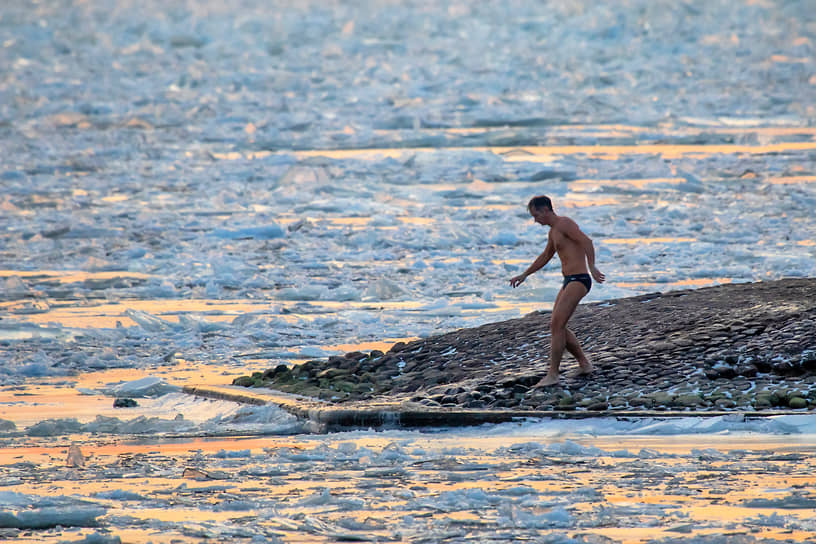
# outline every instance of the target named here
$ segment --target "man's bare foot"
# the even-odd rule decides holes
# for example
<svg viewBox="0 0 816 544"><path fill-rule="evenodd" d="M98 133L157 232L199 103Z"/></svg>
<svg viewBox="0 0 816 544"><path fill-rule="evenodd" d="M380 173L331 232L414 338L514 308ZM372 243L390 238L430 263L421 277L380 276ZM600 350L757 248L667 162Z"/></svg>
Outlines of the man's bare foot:
<svg viewBox="0 0 816 544"><path fill-rule="evenodd" d="M583 363L579 363L579 367L578 376L585 376L591 374L594 370L594 366L588 360Z"/></svg>
<svg viewBox="0 0 816 544"><path fill-rule="evenodd" d="M534 388L550 386L557 384L559 380L559 376L558 373L553 374L549 373L537 383Z"/></svg>

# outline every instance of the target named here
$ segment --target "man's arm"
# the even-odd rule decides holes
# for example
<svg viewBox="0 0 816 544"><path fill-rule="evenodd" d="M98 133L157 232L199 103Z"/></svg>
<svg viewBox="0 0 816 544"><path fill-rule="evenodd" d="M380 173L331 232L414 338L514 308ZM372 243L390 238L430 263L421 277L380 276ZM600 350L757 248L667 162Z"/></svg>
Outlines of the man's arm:
<svg viewBox="0 0 816 544"><path fill-rule="evenodd" d="M513 277L510 281L511 286L514 288L521 284L528 276L536 272L545 266L552 258L555 254L555 248L551 238L548 238L548 243L544 250L528 268L525 272L520 275Z"/></svg>
<svg viewBox="0 0 816 544"><path fill-rule="evenodd" d="M578 226L574 221L570 220L564 226L564 230L565 234L579 244L584 251L589 270L593 278L599 283L605 282L605 275L596 268L595 261L595 256L594 245L592 241Z"/></svg>

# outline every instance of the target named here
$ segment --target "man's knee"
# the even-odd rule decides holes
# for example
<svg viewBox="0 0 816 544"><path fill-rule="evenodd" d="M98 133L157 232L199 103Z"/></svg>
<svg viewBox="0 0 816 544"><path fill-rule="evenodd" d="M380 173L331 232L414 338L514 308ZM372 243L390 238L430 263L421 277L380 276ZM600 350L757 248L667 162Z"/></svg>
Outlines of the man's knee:
<svg viewBox="0 0 816 544"><path fill-rule="evenodd" d="M566 333L566 322L562 319L556 318L552 318L550 324L550 329L551 333Z"/></svg>

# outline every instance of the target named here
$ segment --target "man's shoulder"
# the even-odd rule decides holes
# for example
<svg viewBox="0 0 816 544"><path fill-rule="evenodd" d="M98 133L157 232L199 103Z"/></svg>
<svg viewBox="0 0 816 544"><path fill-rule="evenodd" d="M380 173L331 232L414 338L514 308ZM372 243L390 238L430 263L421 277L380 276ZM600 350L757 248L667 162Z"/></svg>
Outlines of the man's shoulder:
<svg viewBox="0 0 816 544"><path fill-rule="evenodd" d="M556 228L560 230L568 230L573 229L578 227L577 223L569 217L565 216L559 216L559 217L555 225Z"/></svg>

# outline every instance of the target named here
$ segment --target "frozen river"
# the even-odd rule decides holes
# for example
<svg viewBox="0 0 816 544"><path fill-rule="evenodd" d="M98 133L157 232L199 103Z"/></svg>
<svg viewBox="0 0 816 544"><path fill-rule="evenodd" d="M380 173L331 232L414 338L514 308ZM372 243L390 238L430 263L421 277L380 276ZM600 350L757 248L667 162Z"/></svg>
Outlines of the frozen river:
<svg viewBox="0 0 816 544"><path fill-rule="evenodd" d="M70 540L156 542L214 540L331 541L741 542L814 540L813 452L816 436L811 415L762 420L594 421L580 425L533 421L475 429L304 434L301 423L277 410L193 399L177 392L183 384L228 384L233 377L275 366L474 326L548 308L561 283L556 263L513 291L507 283L541 252L546 231L534 224L524 208L531 195L547 194L593 238L607 284L593 288L589 301L699 286L815 275L816 255L816 13L811 2L467 2L275 2L50 0L6 3L0 9L0 523L0 536L39 542ZM112 408L114 396L132 396L138 408ZM67 462L70 444L79 446L83 463Z"/></svg>

